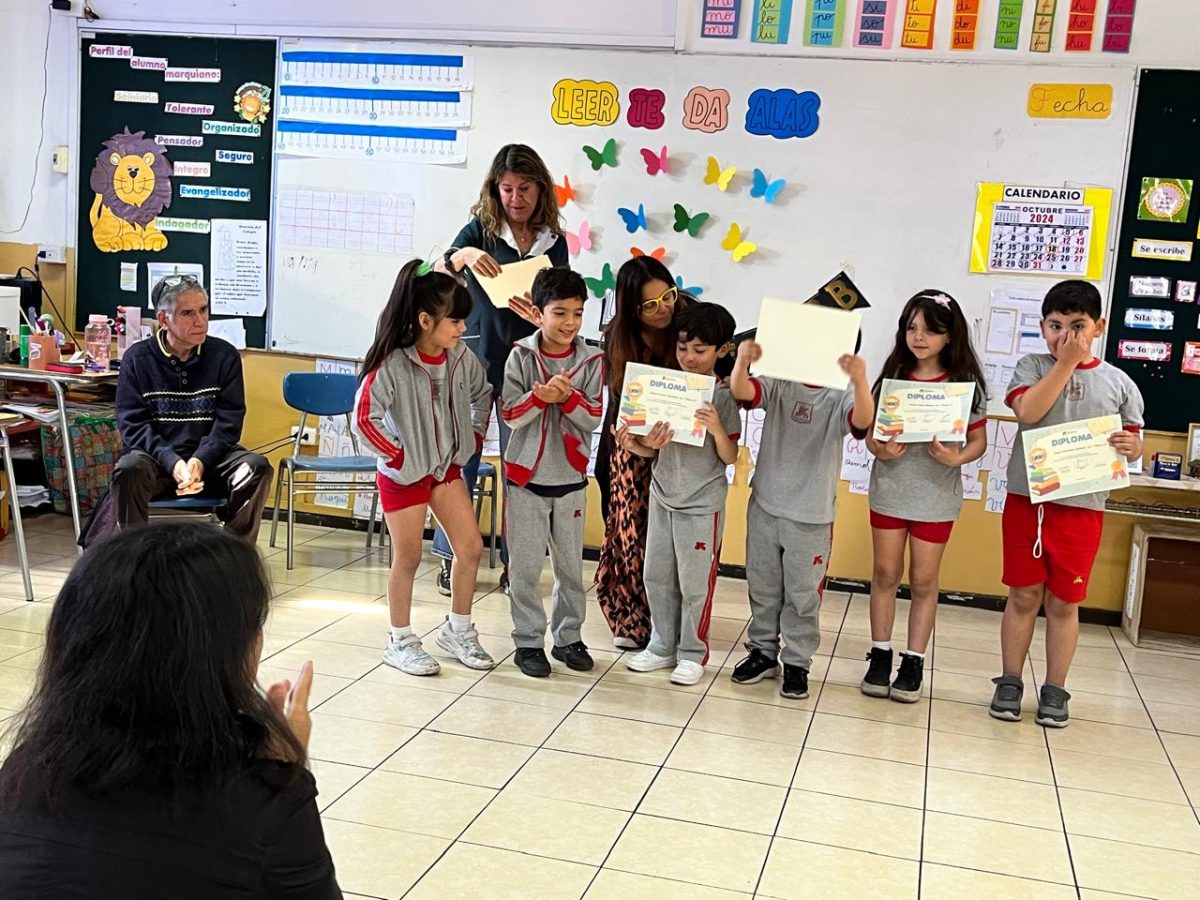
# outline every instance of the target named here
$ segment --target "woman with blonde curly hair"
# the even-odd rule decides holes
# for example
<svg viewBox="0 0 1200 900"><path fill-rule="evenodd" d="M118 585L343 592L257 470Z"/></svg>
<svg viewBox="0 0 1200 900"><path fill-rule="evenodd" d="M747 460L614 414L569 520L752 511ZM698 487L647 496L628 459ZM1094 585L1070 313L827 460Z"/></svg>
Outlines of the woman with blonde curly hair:
<svg viewBox="0 0 1200 900"><path fill-rule="evenodd" d="M532 334L535 329L532 305L526 297L511 297L508 309L495 307L477 278L499 275L501 266L545 254L554 266L567 266L568 252L552 178L544 162L532 148L522 144L507 144L497 152L482 185L479 197L470 210L472 219L455 238L436 268L449 274L470 273L466 280L473 302L465 338L483 363L495 394L495 413L499 424L501 457L506 449L509 431L499 413L499 391L503 384L505 364L514 343ZM444 561L437 580L440 593L450 595L450 567L453 555L448 541L440 528L435 531L432 551ZM474 488L479 462L479 453L462 469L470 491ZM500 586L507 591L507 547L501 549L505 567Z"/></svg>

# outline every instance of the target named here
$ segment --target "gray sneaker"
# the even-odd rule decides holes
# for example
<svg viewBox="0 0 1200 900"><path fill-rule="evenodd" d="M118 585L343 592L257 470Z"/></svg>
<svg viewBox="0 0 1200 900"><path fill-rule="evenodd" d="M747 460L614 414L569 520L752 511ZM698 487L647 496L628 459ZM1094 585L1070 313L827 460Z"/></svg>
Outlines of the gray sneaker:
<svg viewBox="0 0 1200 900"><path fill-rule="evenodd" d="M496 667L496 662L481 646L476 629L472 627L463 632L454 632L447 617L436 633L436 642L439 647L452 655L469 668L479 670L487 670Z"/></svg>
<svg viewBox="0 0 1200 900"><path fill-rule="evenodd" d="M996 686L989 710L990 715L994 718L1006 721L1019 721L1021 717L1021 703L1023 695L1023 683L1020 677L1012 675L1003 675L992 680Z"/></svg>
<svg viewBox="0 0 1200 900"><path fill-rule="evenodd" d="M420 637L414 634L398 640L389 635L388 642L383 655L383 662L407 674L419 676L436 675L440 670L440 665L437 660L424 651Z"/></svg>
<svg viewBox="0 0 1200 900"><path fill-rule="evenodd" d="M1057 728L1065 728L1069 723L1068 701L1071 695L1064 688L1049 684L1044 684L1041 689L1035 722L1039 725Z"/></svg>

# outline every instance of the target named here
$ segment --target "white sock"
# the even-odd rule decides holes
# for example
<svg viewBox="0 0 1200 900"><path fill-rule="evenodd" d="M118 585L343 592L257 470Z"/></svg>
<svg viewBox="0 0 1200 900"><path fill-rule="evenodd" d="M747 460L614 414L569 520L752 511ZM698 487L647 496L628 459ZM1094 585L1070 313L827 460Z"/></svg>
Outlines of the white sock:
<svg viewBox="0 0 1200 900"><path fill-rule="evenodd" d="M892 646L890 641L885 641L881 642L877 641L871 641L871 649L879 649L885 651L892 651Z"/></svg>
<svg viewBox="0 0 1200 900"><path fill-rule="evenodd" d="M911 656L919 659L924 660L926 654L922 652L920 653L910 649L905 650L905 655Z"/></svg>
<svg viewBox="0 0 1200 900"><path fill-rule="evenodd" d="M390 633L393 640L398 642L413 634L412 626L390 626Z"/></svg>
<svg viewBox="0 0 1200 900"><path fill-rule="evenodd" d="M448 617L453 633L462 633L468 630L471 625L471 619L470 614L459 614L450 612Z"/></svg>

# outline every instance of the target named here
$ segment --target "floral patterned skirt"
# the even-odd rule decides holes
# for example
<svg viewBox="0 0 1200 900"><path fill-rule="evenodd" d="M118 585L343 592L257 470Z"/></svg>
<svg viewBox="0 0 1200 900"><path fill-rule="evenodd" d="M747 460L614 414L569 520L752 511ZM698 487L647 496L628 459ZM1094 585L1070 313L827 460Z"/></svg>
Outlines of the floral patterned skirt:
<svg viewBox="0 0 1200 900"><path fill-rule="evenodd" d="M650 634L650 613L643 580L643 572L652 460L633 454L614 443L611 461L611 495L604 539L596 572L597 597L602 611L614 636L630 639L641 645L648 642Z"/></svg>

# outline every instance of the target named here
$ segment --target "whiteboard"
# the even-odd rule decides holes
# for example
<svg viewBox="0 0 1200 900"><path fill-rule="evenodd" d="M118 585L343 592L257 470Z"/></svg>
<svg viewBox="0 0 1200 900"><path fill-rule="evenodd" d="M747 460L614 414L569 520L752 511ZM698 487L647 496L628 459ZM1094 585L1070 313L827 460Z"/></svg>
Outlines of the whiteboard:
<svg viewBox="0 0 1200 900"><path fill-rule="evenodd" d="M572 259L573 268L596 277L605 261L617 269L634 244L646 250L665 245L669 269L733 312L740 330L754 326L763 296L802 299L845 267L873 306L865 315L863 353L874 376L891 347L899 308L917 290L935 286L959 299L969 319L983 324L992 287L1003 285L1045 290L1052 279L972 275L967 270L977 182L1121 187L1135 75L1132 66L1078 68L989 64L692 56L612 51L455 47L475 60L474 114L466 166L422 166L391 162L277 158L277 185L410 194L414 203L413 248L422 258L442 252L465 222L492 156L505 142L527 142L540 152L558 181L567 173L581 200L564 208L569 228L590 221L595 248ZM407 257L324 251L315 268L287 270L276 252L270 338L275 350L363 356L397 270ZM821 98L820 127L811 138L783 140L749 135L744 128L747 97L758 87L817 91ZM1109 81L1114 87L1114 112L1108 120L1060 122L1028 119L1024 105L1031 82ZM614 81L620 92L623 116L611 127L559 126L550 117L552 86L564 77ZM731 96L728 129L711 135L686 129L682 125L682 100L695 85L726 88ZM658 131L633 128L623 119L628 92L635 87L656 87L666 92L665 125ZM699 239L682 237L671 230L673 203L712 214ZM738 265L718 246L735 220L760 249ZM750 196L751 170L757 167L789 184L772 206ZM609 136L619 141L619 166L594 173L580 148L586 143L599 148ZM707 155L739 170L725 193L702 183ZM650 177L638 150L669 146L670 174ZM628 235L616 210L645 204L650 231ZM589 298L586 330L596 334L601 303ZM992 411L1002 412L1002 398L993 398Z"/></svg>

